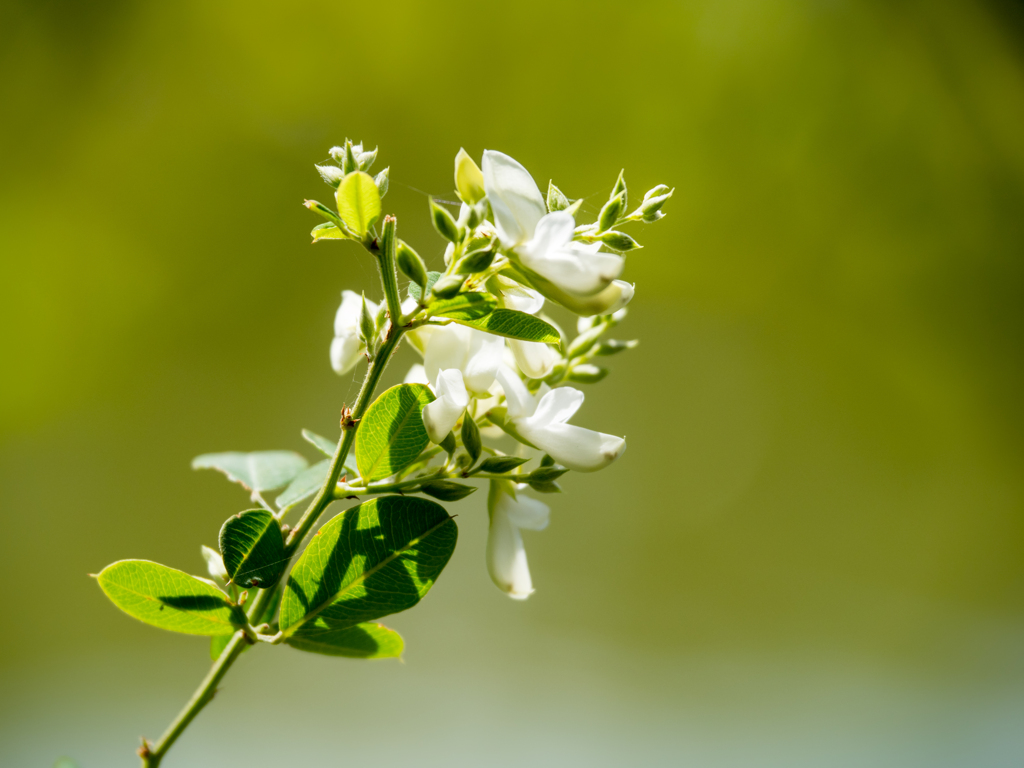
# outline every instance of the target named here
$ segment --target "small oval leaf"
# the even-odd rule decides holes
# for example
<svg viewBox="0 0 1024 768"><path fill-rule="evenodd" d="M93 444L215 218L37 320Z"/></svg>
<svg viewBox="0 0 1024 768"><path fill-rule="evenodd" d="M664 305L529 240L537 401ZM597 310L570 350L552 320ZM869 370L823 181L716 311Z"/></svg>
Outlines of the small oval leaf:
<svg viewBox="0 0 1024 768"><path fill-rule="evenodd" d="M303 625L319 617L333 629L340 629L410 608L427 593L449 560L458 538L455 522L440 505L422 498L385 495L348 509L329 521L312 539L290 574L281 604L280 627L287 637L295 635Z"/></svg>
<svg viewBox="0 0 1024 768"><path fill-rule="evenodd" d="M370 406L359 424L356 441L356 460L360 477L367 482L382 479L398 472L410 465L429 444L429 438L422 419L422 408L435 399L428 386L421 384L401 384L386 390Z"/></svg>
<svg viewBox="0 0 1024 768"><path fill-rule="evenodd" d="M440 299L430 302L428 312L430 316L440 318L449 318L457 322L468 324L469 321L479 320L494 311L497 307L497 299L490 294L469 292L471 293L462 293L450 299Z"/></svg>
<svg viewBox="0 0 1024 768"><path fill-rule="evenodd" d="M308 462L300 455L291 451L263 451L249 453L231 452L203 454L192 460L192 469L210 468L221 471L233 482L239 483L249 490L259 492L278 489L286 485L308 466Z"/></svg>
<svg viewBox="0 0 1024 768"><path fill-rule="evenodd" d="M324 459L308 468L298 475L289 485L282 494L275 498L276 505L282 509L312 495L321 488L328 475L332 459Z"/></svg>
<svg viewBox="0 0 1024 768"><path fill-rule="evenodd" d="M243 512L228 519L221 528L219 542L224 564L231 581L243 588L257 587L262 588L276 582L285 568L286 562L283 537L279 523L272 514L261 508Z"/></svg>
<svg viewBox="0 0 1024 768"><path fill-rule="evenodd" d="M232 633L246 624L246 617L242 609L230 603L226 595L212 584L178 570L147 560L123 560L107 566L97 577L100 587L112 602L124 612L145 623L168 630L188 634L212 636Z"/></svg>
<svg viewBox="0 0 1024 768"><path fill-rule="evenodd" d="M372 177L360 170L347 175L341 183L337 191L336 196L340 218L349 229L360 238L364 238L381 214L381 203L380 194Z"/></svg>
<svg viewBox="0 0 1024 768"><path fill-rule="evenodd" d="M400 657L404 647L404 641L397 632L377 623L363 623L352 626L335 627L321 615L301 627L294 635L287 638L286 643L299 650L333 656L371 659Z"/></svg>
<svg viewBox="0 0 1024 768"><path fill-rule="evenodd" d="M455 322L496 335L519 340L556 344L560 343L560 335L552 325L532 315L515 310L498 308L481 317L465 319L454 317Z"/></svg>

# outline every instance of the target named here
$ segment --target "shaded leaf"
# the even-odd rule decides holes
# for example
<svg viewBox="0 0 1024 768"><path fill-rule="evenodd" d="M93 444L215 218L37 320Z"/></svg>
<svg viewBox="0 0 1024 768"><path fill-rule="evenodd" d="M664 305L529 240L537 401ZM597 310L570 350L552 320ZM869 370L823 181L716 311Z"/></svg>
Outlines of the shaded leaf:
<svg viewBox="0 0 1024 768"><path fill-rule="evenodd" d="M275 500L278 507L282 509L314 494L321 488L328 475L332 460L324 459L300 473Z"/></svg>
<svg viewBox="0 0 1024 768"><path fill-rule="evenodd" d="M400 471L412 463L430 442L422 418L422 408L435 399L428 386L421 384L402 384L391 388L382 393L367 410L359 425L356 441L356 460L359 473L364 481L369 482L387 477Z"/></svg>
<svg viewBox="0 0 1024 768"><path fill-rule="evenodd" d="M422 294L420 286L415 283L410 283L408 290L409 297L419 300L421 298ZM427 273L427 291L429 291L441 276L440 272L431 271Z"/></svg>
<svg viewBox="0 0 1024 768"><path fill-rule="evenodd" d="M142 622L168 630L187 634L206 635L230 634L246 623L246 617L242 609L230 603L224 593L211 584L178 570L147 560L123 560L107 566L97 577L100 587L112 602L125 612Z"/></svg>
<svg viewBox="0 0 1024 768"><path fill-rule="evenodd" d="M231 516L221 528L219 542L224 564L231 581L242 587L264 587L276 582L285 568L287 559L284 552L284 541L279 523L272 514L262 509L253 509Z"/></svg>
<svg viewBox="0 0 1024 768"><path fill-rule="evenodd" d="M337 628L322 616L318 616L305 624L292 636L285 640L287 644L300 650L327 655L367 659L400 657L404 647L404 642L401 636L395 631L376 623L365 623Z"/></svg>
<svg viewBox="0 0 1024 768"><path fill-rule="evenodd" d="M331 629L340 629L410 608L425 595L449 560L457 541L457 527L442 506L418 497L383 496L352 507L331 520L315 535L291 572L281 604L280 626L287 636L295 635L303 625L319 616Z"/></svg>
<svg viewBox="0 0 1024 768"><path fill-rule="evenodd" d="M290 451L264 451L248 453L231 452L204 454L196 457L192 462L192 469L215 469L222 472L233 482L239 483L249 490L259 492L273 490L285 486L309 465L307 460L297 453Z"/></svg>

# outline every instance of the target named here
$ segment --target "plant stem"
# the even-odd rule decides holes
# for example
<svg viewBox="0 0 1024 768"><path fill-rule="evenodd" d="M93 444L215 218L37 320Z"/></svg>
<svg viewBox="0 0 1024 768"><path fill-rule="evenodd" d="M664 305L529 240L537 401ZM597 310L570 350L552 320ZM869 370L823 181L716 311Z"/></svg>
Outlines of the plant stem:
<svg viewBox="0 0 1024 768"><path fill-rule="evenodd" d="M383 248L364 244L375 257L379 266L383 291L386 297L391 319L385 339L371 361L355 404L351 411L344 411L341 426L343 435L332 458L330 469L322 487L286 539L285 554L292 557L323 511L334 499L334 490L346 459L354 442L359 423L371 401L376 387L391 357L397 348L406 329L398 324L401 316L395 267L395 218L388 215L384 222ZM241 629L231 639L189 701L156 744L150 746L145 740L139 752L143 768L157 768L166 753L199 712L212 700L217 685L250 641ZM283 583L284 575L277 583L261 590L249 609L248 616L251 623L258 623L272 604Z"/></svg>
<svg viewBox="0 0 1024 768"><path fill-rule="evenodd" d="M158 768L165 754L200 711L211 701L216 692L217 685L249 642L241 629L231 639L223 651L189 701L156 744L151 746L144 742L143 747L139 750L142 768Z"/></svg>

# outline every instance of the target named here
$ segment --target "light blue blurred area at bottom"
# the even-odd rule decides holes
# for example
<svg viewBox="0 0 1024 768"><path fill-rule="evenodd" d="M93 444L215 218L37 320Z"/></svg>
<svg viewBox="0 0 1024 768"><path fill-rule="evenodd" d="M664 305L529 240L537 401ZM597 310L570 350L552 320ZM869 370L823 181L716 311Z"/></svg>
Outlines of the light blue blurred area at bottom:
<svg viewBox="0 0 1024 768"><path fill-rule="evenodd" d="M261 648L243 658L236 673L173 750L164 764L194 768L273 765L490 766L675 766L775 768L887 766L894 768L1012 768L1024 753L1024 669L1015 677L957 682L842 658L725 654L674 656L633 655L622 648L580 643L553 636L539 646L515 645L518 638L481 632L468 625L456 628L461 641L448 644L439 632L406 663L353 663ZM188 673L197 670L202 659L179 644L180 651L157 658L150 653L113 653L9 674L1 683L18 705L4 712L0 734L0 766L52 765L54 753L73 753L80 768L135 766L131 741L167 721L180 704ZM1002 626L979 631L978 641L992 649L1020 647L1024 627ZM467 659L465 647L481 649ZM636 639L643 643L642 621Z"/></svg>

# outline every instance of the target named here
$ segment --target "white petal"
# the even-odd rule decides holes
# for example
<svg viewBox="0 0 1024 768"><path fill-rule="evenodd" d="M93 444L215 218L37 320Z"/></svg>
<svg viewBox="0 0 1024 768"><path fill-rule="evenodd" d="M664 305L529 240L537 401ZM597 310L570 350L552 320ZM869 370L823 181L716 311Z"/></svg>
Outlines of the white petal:
<svg viewBox="0 0 1024 768"><path fill-rule="evenodd" d="M511 248L521 244L533 237L537 224L546 213L546 206L540 190L530 174L521 164L500 152L485 149L482 162L485 189L494 215L498 235L504 247Z"/></svg>
<svg viewBox="0 0 1024 768"><path fill-rule="evenodd" d="M624 281L615 280L609 286L599 293L589 296L577 296L566 293L553 297L568 309L582 316L589 316L605 314L611 314L626 306L634 295L634 286Z"/></svg>
<svg viewBox="0 0 1024 768"><path fill-rule="evenodd" d="M485 395L494 382L497 370L501 366L504 351L505 341L502 337L473 329L467 329L469 333L469 343L468 356L463 369L467 389L476 394Z"/></svg>
<svg viewBox="0 0 1024 768"><path fill-rule="evenodd" d="M524 265L570 294L581 296L589 296L605 290L613 280L619 276L624 266L624 257L609 253L586 253L578 250L571 245L545 251L536 250L522 253L521 258Z"/></svg>
<svg viewBox="0 0 1024 768"><path fill-rule="evenodd" d="M517 527L513 524L505 511L500 508L492 510L487 545L486 557L489 574L496 585L514 599L525 599L534 591L521 535Z"/></svg>
<svg viewBox="0 0 1024 768"><path fill-rule="evenodd" d="M454 369L439 371L434 388L436 399L424 407L422 414L424 423L430 440L435 443L441 443L452 430L467 407L469 399L463 380L461 371Z"/></svg>
<svg viewBox="0 0 1024 768"><path fill-rule="evenodd" d="M532 417L528 420L530 429L542 428L552 424L564 424L580 408L584 401L584 392L571 387L559 387L541 395L536 409Z"/></svg>
<svg viewBox="0 0 1024 768"><path fill-rule="evenodd" d="M360 315L362 304L362 296L350 290L344 290L342 294L342 302L336 314L334 327L336 336L340 336L349 331L358 329ZM372 314L376 314L376 306L368 301L367 305Z"/></svg>
<svg viewBox="0 0 1024 768"><path fill-rule="evenodd" d="M511 420L531 416L536 406L536 401L529 393L519 376L511 369L503 365L498 369L496 377L502 388L506 399L507 415Z"/></svg>
<svg viewBox="0 0 1024 768"><path fill-rule="evenodd" d="M518 492L514 500L509 496L504 494L498 503L503 506L512 524L521 529L534 530L543 530L549 525L550 511L549 506L537 499L525 495Z"/></svg>
<svg viewBox="0 0 1024 768"><path fill-rule="evenodd" d="M345 374L355 366L361 358L364 347L356 332L351 331L333 338L330 350L331 367L340 375Z"/></svg>
<svg viewBox="0 0 1024 768"><path fill-rule="evenodd" d="M225 567L220 553L202 544L201 551L206 562L208 571L211 576L226 582L228 579L228 574Z"/></svg>
<svg viewBox="0 0 1024 768"><path fill-rule="evenodd" d="M424 365L417 363L411 366L402 383L408 383L429 384L429 380L426 375Z"/></svg>
<svg viewBox="0 0 1024 768"><path fill-rule="evenodd" d="M572 215L565 211L558 211L543 216L537 224L533 238L519 249L519 253L531 253L541 257L547 252L563 248L571 242L573 238L575 225Z"/></svg>
<svg viewBox="0 0 1024 768"><path fill-rule="evenodd" d="M457 369L462 370L465 365L469 351L470 336L468 328L453 324L442 327L436 327L429 337L424 356L424 364L428 380L434 381L441 370L450 369Z"/></svg>
<svg viewBox="0 0 1024 768"><path fill-rule="evenodd" d="M536 379L542 378L548 375L560 358L557 352L548 345L540 342L529 342L521 340L509 339L508 343L515 357L516 362L521 371L528 377Z"/></svg>
<svg viewBox="0 0 1024 768"><path fill-rule="evenodd" d="M624 452L626 444L623 438L605 434L568 424L555 424L537 429L530 428L527 419L517 423L517 427L525 438L529 440L552 456L557 462L574 471L585 472L597 471L609 465Z"/></svg>
<svg viewBox="0 0 1024 768"><path fill-rule="evenodd" d="M545 301L544 297L539 292L499 275L497 279L501 290L501 297L506 308L534 315L542 309Z"/></svg>

